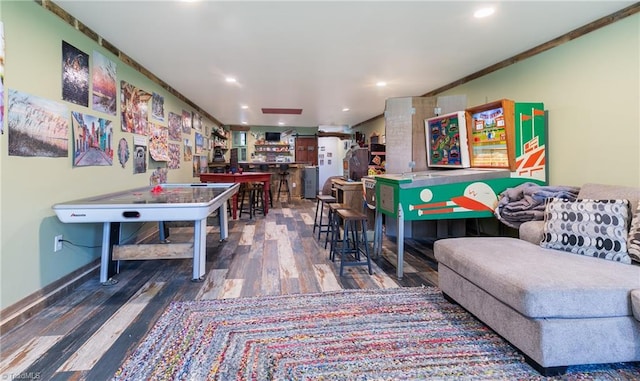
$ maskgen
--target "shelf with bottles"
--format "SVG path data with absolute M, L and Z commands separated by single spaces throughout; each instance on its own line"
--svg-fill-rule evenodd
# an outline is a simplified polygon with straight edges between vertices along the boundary
M 290 145 L 286 143 L 256 143 L 255 146 L 255 153 L 271 153 L 286 154 L 290 154 Z
M 223 140 L 228 140 L 230 136 L 230 132 L 226 130 L 222 127 L 218 127 L 214 126 L 212 129 L 212 135 L 213 135 L 215 139 L 216 137 Z

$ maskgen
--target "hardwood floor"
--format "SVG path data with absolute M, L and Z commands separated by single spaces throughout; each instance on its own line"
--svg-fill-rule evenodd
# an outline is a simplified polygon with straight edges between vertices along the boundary
M 404 276 L 399 282 L 396 278 L 396 245 L 385 238 L 381 257 L 373 259 L 373 275 L 369 275 L 365 266 L 346 267 L 344 276 L 339 276 L 339 262 L 330 262 L 323 240 L 319 242 L 313 232 L 315 200 L 294 200 L 281 203 L 276 201 L 266 217 L 258 216 L 251 220 L 244 213 L 240 220 L 230 222 L 229 238 L 220 244 L 217 228 L 211 226 L 207 241 L 207 275 L 203 283 L 191 282 L 191 260 L 126 261 L 122 263 L 117 284 L 102 287 L 96 274 L 68 295 L 1 336 L 0 375 L 1 379 L 109 380 L 130 352 L 134 350 L 171 301 L 245 297 L 299 293 L 312 293 L 331 290 L 400 287 L 437 285 L 436 265 L 431 248 L 427 244 L 413 241 L 406 242 Z M 174 242 L 188 240 L 192 233 L 189 227 L 173 227 L 169 238 Z

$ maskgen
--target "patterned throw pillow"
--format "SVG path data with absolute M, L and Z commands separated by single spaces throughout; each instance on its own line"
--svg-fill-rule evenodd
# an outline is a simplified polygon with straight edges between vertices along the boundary
M 636 213 L 632 220 L 627 242 L 629 255 L 632 261 L 640 263 L 640 201 L 638 204 Z
M 629 214 L 629 200 L 596 200 L 584 199 L 572 201 L 561 199 L 550 199 L 547 203 L 545 210 L 544 234 L 540 245 L 546 248 L 557 249 L 583 255 L 596 257 L 630 264 L 631 260 L 627 251 L 627 245 Z

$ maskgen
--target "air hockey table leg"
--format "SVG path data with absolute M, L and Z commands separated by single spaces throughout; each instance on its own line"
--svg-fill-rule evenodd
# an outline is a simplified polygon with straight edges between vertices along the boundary
M 228 236 L 228 220 L 229 222 L 227 203 L 223 202 L 219 209 L 218 218 L 219 216 L 220 238 L 220 242 L 224 241 Z
M 118 272 L 118 262 L 112 260 L 113 245 L 119 243 L 120 227 L 120 223 L 103 222 L 103 228 L 102 247 L 101 254 L 100 281 L 102 285 L 111 285 L 117 283 L 117 281 L 111 277 Z
M 194 221 L 194 242 L 193 265 L 193 271 L 192 282 L 203 282 L 206 268 L 206 250 L 207 218 Z

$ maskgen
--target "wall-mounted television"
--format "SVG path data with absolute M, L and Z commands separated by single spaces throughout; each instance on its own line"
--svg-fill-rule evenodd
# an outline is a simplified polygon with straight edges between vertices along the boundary
M 265 132 L 265 141 L 280 141 L 281 139 L 281 133 L 279 132 Z

